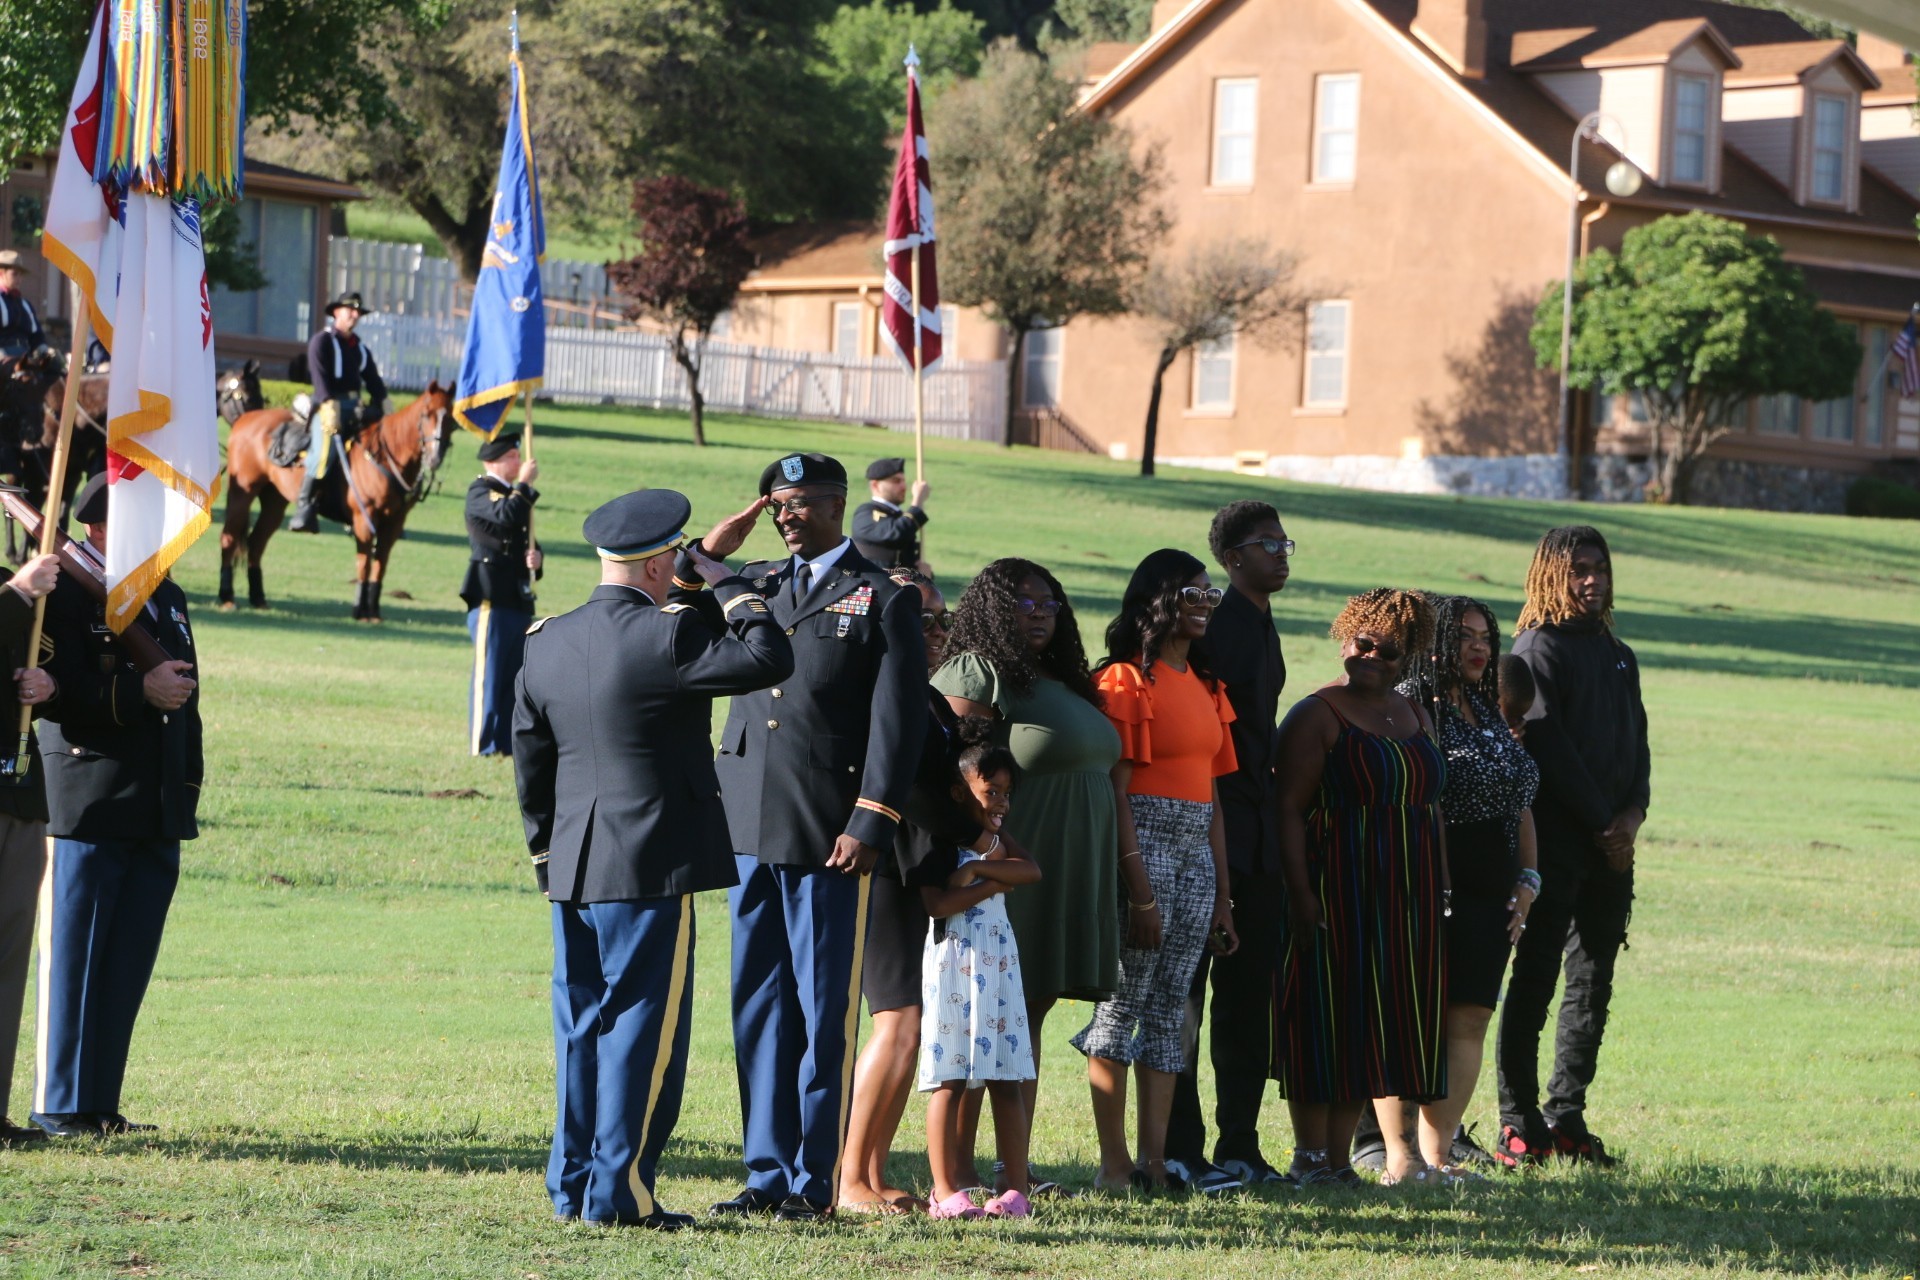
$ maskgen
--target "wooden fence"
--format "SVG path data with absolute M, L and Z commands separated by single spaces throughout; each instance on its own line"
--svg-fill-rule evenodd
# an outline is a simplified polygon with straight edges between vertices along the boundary
M 329 240 L 329 296 L 352 290 L 360 291 L 367 305 L 375 311 L 407 316 L 450 317 L 467 309 L 472 292 L 450 260 L 427 256 L 422 245 L 337 237 Z M 582 261 L 550 259 L 541 264 L 542 289 L 550 324 L 585 326 L 588 314 L 618 315 L 618 306 L 607 300 L 608 284 L 603 264 Z
M 910 432 L 913 425 L 912 373 L 892 357 L 862 358 L 711 342 L 706 346 L 701 383 L 707 409 L 764 416 L 872 424 Z M 684 408 L 690 404 L 685 375 L 673 359 L 669 339 L 657 333 L 556 328 L 549 325 L 542 397 L 565 403 Z M 430 379 L 450 385 L 458 374 L 465 334 L 464 320 L 398 314 L 392 310 L 378 310 L 361 321 L 358 330 L 377 352 L 386 381 L 395 386 L 424 387 Z M 1007 378 L 1004 362 L 945 360 L 924 379 L 926 434 L 946 438 L 997 441 L 1002 437 Z

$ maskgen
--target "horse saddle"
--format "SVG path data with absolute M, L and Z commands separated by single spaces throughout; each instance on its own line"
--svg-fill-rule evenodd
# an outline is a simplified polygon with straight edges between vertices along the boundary
M 271 462 L 278 466 L 291 467 L 299 465 L 310 439 L 313 404 L 310 394 L 300 393 L 293 401 L 292 418 L 280 425 L 269 442 L 268 454 Z

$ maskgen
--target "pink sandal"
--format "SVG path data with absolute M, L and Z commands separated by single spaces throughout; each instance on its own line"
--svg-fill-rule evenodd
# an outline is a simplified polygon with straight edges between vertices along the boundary
M 1017 1190 L 1009 1189 L 988 1202 L 984 1209 L 985 1216 L 1004 1218 L 1026 1218 L 1032 1216 L 1032 1206 L 1027 1196 Z
M 955 1192 L 944 1200 L 933 1201 L 929 1204 L 928 1213 L 932 1219 L 978 1219 L 986 1216 L 986 1211 L 974 1204 L 965 1190 Z

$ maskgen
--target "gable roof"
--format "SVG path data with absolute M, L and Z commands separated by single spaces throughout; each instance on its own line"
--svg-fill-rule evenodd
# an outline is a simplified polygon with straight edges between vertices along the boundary
M 881 248 L 885 236 L 881 224 L 868 220 L 836 220 L 787 224 L 754 236 L 751 243 L 759 262 L 741 287 L 748 293 L 800 288 L 837 287 L 850 288 L 881 283 L 883 276 Z
M 1708 19 L 1680 18 L 1658 22 L 1623 35 L 1593 27 L 1514 32 L 1510 43 L 1509 62 L 1517 71 L 1540 71 L 1556 69 L 1618 67 L 1665 62 L 1694 40 L 1705 40 L 1729 67 L 1740 67 L 1741 59 Z
M 1858 56 L 1846 41 L 1833 39 L 1789 42 L 1744 47 L 1739 50 L 1742 63 L 1725 77 L 1728 84 L 1743 87 L 1793 84 L 1830 65 L 1840 65 L 1865 91 L 1882 87 L 1881 77 Z

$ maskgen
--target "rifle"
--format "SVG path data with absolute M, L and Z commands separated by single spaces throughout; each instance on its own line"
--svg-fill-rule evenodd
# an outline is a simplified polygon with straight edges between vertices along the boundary
M 94 598 L 104 603 L 108 597 L 104 573 L 92 556 L 86 552 L 64 531 L 56 530 L 55 551 L 63 573 L 71 577 Z M 142 674 L 171 659 L 149 632 L 135 623 L 118 636 L 135 666 Z M 42 514 L 16 490 L 0 486 L 0 506 L 8 517 L 22 525 L 30 540 L 39 541 L 44 520 Z

